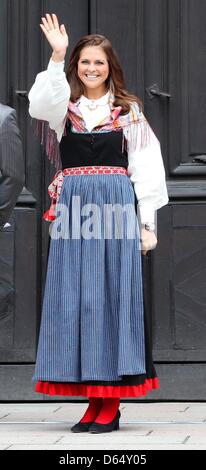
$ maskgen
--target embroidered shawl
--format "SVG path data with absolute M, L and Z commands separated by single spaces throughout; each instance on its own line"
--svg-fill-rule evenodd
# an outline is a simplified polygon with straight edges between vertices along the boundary
M 134 152 L 137 148 L 140 149 L 148 145 L 151 137 L 150 128 L 147 120 L 139 107 L 138 102 L 131 102 L 129 114 L 121 115 L 122 106 L 113 106 L 114 98 L 114 94 L 110 91 L 109 98 L 109 104 L 111 111 L 110 115 L 103 119 L 98 125 L 93 128 L 91 132 L 118 131 L 123 128 L 122 150 L 124 147 L 125 142 L 126 144 L 127 151 Z M 48 158 L 55 166 L 56 170 L 60 170 L 62 168 L 58 141 L 56 132 L 49 127 L 49 123 L 47 121 L 32 119 L 32 124 L 35 124 L 35 133 L 38 136 Z M 88 132 L 80 109 L 78 108 L 79 100 L 74 103 L 69 100 L 67 114 L 64 120 L 64 128 L 63 135 L 66 135 L 66 120 L 69 119 L 71 121 L 73 132 Z

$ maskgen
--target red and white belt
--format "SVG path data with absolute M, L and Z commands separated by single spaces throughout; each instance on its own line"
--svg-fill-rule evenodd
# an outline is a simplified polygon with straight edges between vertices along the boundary
M 55 212 L 60 195 L 64 179 L 64 176 L 68 176 L 88 174 L 88 175 L 101 174 L 120 174 L 128 176 L 128 170 L 123 167 L 109 166 L 83 166 L 79 167 L 65 168 L 67 169 L 57 171 L 52 181 L 48 187 L 48 193 L 52 201 L 50 207 L 43 215 L 43 219 L 47 221 L 51 221 L 55 220 L 56 216 Z

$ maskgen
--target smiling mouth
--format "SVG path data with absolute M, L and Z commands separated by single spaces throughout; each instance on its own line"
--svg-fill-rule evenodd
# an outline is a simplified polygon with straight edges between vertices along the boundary
M 86 78 L 90 80 L 94 80 L 100 77 L 98 76 L 100 75 L 91 75 L 87 74 L 89 75 L 85 74 Z

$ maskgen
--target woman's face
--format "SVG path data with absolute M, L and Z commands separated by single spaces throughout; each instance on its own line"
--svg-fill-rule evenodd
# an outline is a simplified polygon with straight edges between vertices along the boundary
M 105 81 L 109 74 L 109 66 L 106 55 L 102 48 L 98 46 L 87 46 L 82 49 L 80 55 L 78 62 L 78 66 L 77 71 L 78 75 L 82 82 L 84 86 L 86 94 L 90 99 L 90 95 L 100 96 L 106 92 Z

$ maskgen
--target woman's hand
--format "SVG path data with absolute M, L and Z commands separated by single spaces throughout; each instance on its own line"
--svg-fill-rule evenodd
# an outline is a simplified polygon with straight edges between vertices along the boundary
M 40 26 L 46 37 L 53 50 L 53 54 L 52 58 L 57 58 L 57 60 L 64 60 L 64 59 L 69 42 L 68 36 L 65 28 L 63 24 L 59 27 L 59 23 L 56 15 L 55 14 L 49 15 L 51 14 L 46 14 L 46 18 L 42 16 L 42 24 L 40 24 Z
M 155 247 L 157 243 L 157 239 L 155 235 L 154 231 L 150 231 L 145 229 L 146 228 L 141 228 L 141 250 L 143 255 L 146 255 L 147 251 L 152 249 L 155 248 Z

